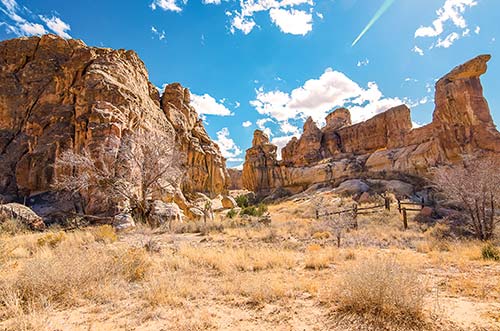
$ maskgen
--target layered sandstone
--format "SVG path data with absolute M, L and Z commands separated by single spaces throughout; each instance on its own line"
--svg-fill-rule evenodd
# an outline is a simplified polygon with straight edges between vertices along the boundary
M 83 205 L 76 204 L 52 193 L 52 185 L 59 171 L 53 167 L 63 151 L 72 150 L 78 153 L 84 149 L 90 150 L 96 158 L 101 158 L 99 152 L 106 148 L 117 149 L 125 133 L 139 130 L 152 136 L 162 137 L 173 146 L 182 141 L 180 148 L 173 148 L 172 157 L 182 156 L 187 173 L 182 186 L 185 192 L 196 191 L 219 193 L 225 191 L 228 183 L 225 162 L 216 146 L 208 137 L 195 111 L 189 105 L 189 92 L 178 85 L 169 85 L 161 99 L 157 89 L 150 83 L 145 65 L 133 51 L 87 47 L 82 41 L 64 39 L 51 35 L 41 37 L 21 38 L 0 42 L 0 196 L 7 201 L 25 200 L 43 214 L 62 210 L 69 211 L 74 210 L 94 215 L 109 214 L 111 209 L 102 202 L 102 197 L 91 192 L 82 192 Z M 110 159 L 101 162 L 112 164 Z M 177 201 L 184 201 L 182 197 L 177 197 Z
M 265 147 L 272 153 L 264 153 L 260 144 L 255 144 L 248 150 L 243 172 L 243 183 L 245 187 L 265 196 L 277 188 L 284 188 L 294 192 L 303 190 L 312 184 L 335 181 L 339 179 L 383 172 L 400 172 L 419 175 L 426 175 L 432 167 L 459 161 L 464 154 L 483 154 L 500 153 L 500 134 L 495 128 L 487 102 L 484 97 L 480 80 L 480 76 L 486 72 L 490 55 L 481 55 L 454 69 L 436 83 L 435 108 L 432 123 L 420 128 L 413 129 L 409 108 L 403 105 L 388 110 L 364 122 L 352 125 L 349 112 L 345 108 L 337 109 L 326 117 L 326 127 L 319 129 L 311 118 L 306 121 L 303 134 L 299 139 L 293 138 L 283 150 L 283 161 L 277 161 L 275 155 L 276 148 L 265 141 Z M 255 132 L 260 136 L 261 132 Z
M 206 131 L 201 120 L 195 110 L 190 104 L 190 93 L 188 89 L 184 88 L 178 83 L 166 85 L 164 93 L 161 99 L 161 106 L 168 119 L 174 127 L 176 131 L 176 142 L 180 151 L 186 159 L 186 163 L 187 173 L 182 183 L 183 191 L 191 193 L 200 192 L 210 195 L 217 195 L 226 192 L 230 182 L 230 178 L 225 165 L 225 160 L 222 156 L 218 146 L 211 140 Z

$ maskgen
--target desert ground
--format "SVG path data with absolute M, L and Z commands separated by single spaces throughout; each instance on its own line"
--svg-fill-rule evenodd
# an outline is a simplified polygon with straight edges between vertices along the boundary
M 262 222 L 258 217 L 232 218 L 219 214 L 210 222 L 177 224 L 162 228 L 153 228 L 143 225 L 124 233 L 118 233 L 109 225 L 68 230 L 54 227 L 43 233 L 26 232 L 13 221 L 3 223 L 0 241 L 0 330 L 256 330 L 500 330 L 500 267 L 494 244 L 454 238 L 444 224 L 426 224 L 410 213 L 408 230 L 404 231 L 401 216 L 397 209 L 359 216 L 357 229 L 342 230 L 340 248 L 331 224 L 334 220 L 315 220 L 313 198 L 290 198 L 267 207 L 272 222 Z M 329 203 L 329 208 L 341 208 L 350 204 L 349 198 L 341 198 L 330 192 L 316 193 Z

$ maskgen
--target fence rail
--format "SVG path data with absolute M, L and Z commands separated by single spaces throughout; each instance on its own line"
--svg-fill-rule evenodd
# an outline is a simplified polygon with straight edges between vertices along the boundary
M 356 220 L 358 215 L 366 215 L 375 213 L 380 211 L 380 209 L 386 210 L 390 211 L 391 207 L 391 202 L 389 198 L 384 196 L 384 204 L 380 204 L 375 206 L 359 208 L 357 203 L 354 204 L 352 208 L 328 213 L 320 214 L 319 210 L 316 209 L 316 219 L 335 215 L 339 215 L 347 213 L 352 213 L 353 219 L 357 222 Z M 397 199 L 397 205 L 399 213 L 402 214 L 403 222 L 404 229 L 407 230 L 408 226 L 408 218 L 407 211 L 420 211 L 426 207 L 430 207 L 431 205 L 425 203 L 425 199 L 422 197 L 419 203 L 408 201 L 402 201 L 399 199 Z M 420 208 L 408 208 L 404 206 L 417 206 Z

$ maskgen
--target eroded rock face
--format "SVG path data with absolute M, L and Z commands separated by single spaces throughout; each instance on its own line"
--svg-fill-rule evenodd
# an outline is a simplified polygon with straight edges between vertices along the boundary
M 179 83 L 175 83 L 166 86 L 161 101 L 161 106 L 167 117 L 174 127 L 177 133 L 176 138 L 180 151 L 186 159 L 187 174 L 184 178 L 182 185 L 183 191 L 188 193 L 201 192 L 211 195 L 215 195 L 225 193 L 230 183 L 230 179 L 229 174 L 226 169 L 225 160 L 222 156 L 218 146 L 211 140 L 206 131 L 201 120 L 195 110 L 190 104 L 190 93 L 188 89 L 184 88 Z
M 139 130 L 163 137 L 173 145 L 182 140 L 180 148 L 186 157 L 187 175 L 182 187 L 187 191 L 219 192 L 226 189 L 225 163 L 215 144 L 211 142 L 195 112 L 189 105 L 189 92 L 178 85 L 168 86 L 163 96 L 161 106 L 159 92 L 149 81 L 146 68 L 135 52 L 89 47 L 80 41 L 63 39 L 53 35 L 47 35 L 42 37 L 21 38 L 0 42 L 0 194 L 6 201 L 15 201 L 27 197 L 28 202 L 35 201 L 35 197 L 48 196 L 52 183 L 62 169 L 54 169 L 54 163 L 64 150 L 71 149 L 78 153 L 85 147 L 100 159 L 99 151 L 103 148 L 116 149 L 121 144 L 124 133 Z M 84 206 L 76 211 L 94 215 L 113 213 L 99 195 L 83 192 Z M 56 209 L 64 205 L 55 194 L 50 196 Z M 182 155 L 174 148 L 172 157 Z M 103 158 L 103 163 L 111 163 Z
M 231 183 L 229 187 L 230 190 L 239 190 L 243 189 L 242 176 L 242 170 L 235 169 L 229 168 L 228 171 L 230 177 Z
M 364 122 L 351 125 L 349 112 L 345 109 L 338 109 L 327 116 L 325 128 L 319 129 L 310 118 L 304 126 L 304 134 L 298 139 L 294 137 L 283 150 L 283 161 L 277 162 L 273 152 L 269 154 L 270 160 L 265 159 L 268 154 L 260 152 L 260 147 L 254 146 L 248 150 L 242 177 L 257 179 L 243 182 L 245 187 L 261 195 L 278 188 L 285 188 L 295 192 L 307 189 L 309 185 L 337 180 L 343 178 L 353 178 L 361 173 L 400 172 L 411 174 L 426 175 L 431 167 L 459 161 L 463 154 L 484 154 L 500 153 L 500 134 L 496 129 L 483 93 L 479 77 L 486 72 L 489 55 L 482 55 L 454 69 L 436 83 L 436 105 L 432 123 L 413 130 L 409 108 L 403 105 L 388 110 Z M 267 150 L 275 151 L 276 147 L 266 146 Z
M 280 182 L 279 167 L 277 159 L 277 147 L 269 142 L 269 138 L 262 130 L 255 130 L 251 148 L 246 151 L 246 156 L 242 176 L 243 187 L 255 192 L 261 192 L 264 194 L 268 194 L 274 188 L 280 186 Z

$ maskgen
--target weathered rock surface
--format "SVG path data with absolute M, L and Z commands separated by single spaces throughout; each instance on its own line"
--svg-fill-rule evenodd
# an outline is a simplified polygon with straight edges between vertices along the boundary
M 120 146 L 124 133 L 139 130 L 163 137 L 180 148 L 173 150 L 172 157 L 183 157 L 187 173 L 182 182 L 182 189 L 187 193 L 201 191 L 212 194 L 222 193 L 226 190 L 228 179 L 224 161 L 217 147 L 208 137 L 195 111 L 189 104 L 189 91 L 176 84 L 168 85 L 161 99 L 157 90 L 149 81 L 146 68 L 135 52 L 89 47 L 77 40 L 67 40 L 51 35 L 41 37 L 21 38 L 0 42 L 0 194 L 6 201 L 15 201 L 28 197 L 28 202 L 37 201 L 50 194 L 53 182 L 62 170 L 53 167 L 62 152 L 70 149 L 78 153 L 85 148 L 98 158 L 103 148 L 115 148 Z M 84 203 L 81 211 L 87 214 L 108 214 L 113 211 L 103 203 L 102 198 L 90 192 L 82 192 Z M 53 206 L 66 207 L 61 197 L 51 194 L 49 201 Z M 183 198 L 177 193 L 169 199 L 183 202 Z M 186 210 L 191 206 L 187 205 L 181 207 Z M 102 160 L 105 164 L 110 160 Z
M 235 169 L 231 168 L 229 168 L 228 171 L 230 178 L 231 183 L 229 187 L 230 190 L 239 190 L 243 189 L 242 176 L 242 170 Z
M 9 204 L 0 205 L 0 223 L 4 219 L 12 218 L 21 222 L 26 226 L 33 230 L 44 230 L 46 226 L 41 217 L 37 215 L 34 211 L 27 207 L 21 204 L 15 203 L 7 203 Z
M 225 165 L 225 160 L 222 156 L 218 146 L 211 140 L 206 131 L 201 120 L 195 110 L 190 104 L 190 93 L 188 89 L 184 88 L 179 83 L 176 83 L 165 86 L 165 91 L 161 99 L 161 106 L 167 117 L 174 127 L 177 133 L 176 140 L 180 151 L 186 158 L 187 173 L 182 184 L 183 191 L 188 192 L 203 192 L 210 195 L 225 193 L 230 182 L 230 178 Z
M 293 138 L 282 151 L 283 161 L 276 160 L 276 147 L 261 137 L 263 132 L 257 131 L 253 146 L 248 150 L 242 174 L 244 187 L 262 196 L 268 194 L 277 188 L 285 188 L 295 193 L 306 189 L 313 184 L 331 182 L 344 178 L 354 178 L 360 175 L 377 174 L 396 172 L 417 175 L 427 175 L 432 167 L 460 161 L 463 154 L 485 155 L 500 152 L 500 135 L 493 122 L 488 105 L 483 95 L 480 76 L 486 72 L 489 55 L 481 55 L 456 68 L 437 82 L 435 99 L 436 105 L 432 123 L 413 130 L 409 108 L 403 105 L 388 110 L 364 122 L 351 125 L 349 111 L 343 108 L 336 110 L 327 116 L 325 128 L 319 129 L 310 118 L 305 122 L 303 135 L 299 139 Z M 395 185 L 394 190 L 408 193 L 412 188 Z

